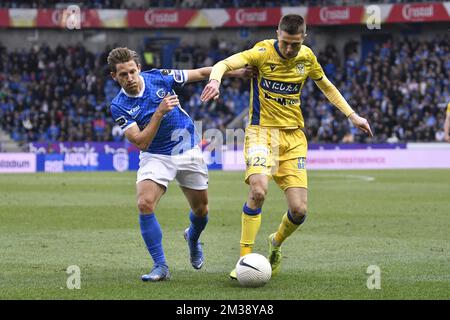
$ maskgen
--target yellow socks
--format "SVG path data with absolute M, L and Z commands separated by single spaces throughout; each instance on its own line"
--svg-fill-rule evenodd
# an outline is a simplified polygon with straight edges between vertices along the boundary
M 240 256 L 243 256 L 252 252 L 253 247 L 258 232 L 260 228 L 261 222 L 261 208 L 253 210 L 247 207 L 247 204 L 245 204 L 243 209 L 242 218 L 242 227 L 240 245 Z
M 300 220 L 299 221 L 295 221 L 291 215 L 289 211 L 288 211 L 283 217 L 278 229 L 275 235 L 274 239 L 276 243 L 277 246 L 280 246 L 285 240 L 288 237 L 303 223 L 306 217 L 306 215 Z
M 252 252 L 253 248 L 261 223 L 261 208 L 257 209 L 251 209 L 245 204 L 243 209 L 241 221 L 242 223 L 240 246 L 240 256 L 243 256 Z M 289 211 L 288 211 L 283 217 L 274 238 L 277 246 L 279 246 L 306 220 L 306 214 L 301 220 L 295 220 Z

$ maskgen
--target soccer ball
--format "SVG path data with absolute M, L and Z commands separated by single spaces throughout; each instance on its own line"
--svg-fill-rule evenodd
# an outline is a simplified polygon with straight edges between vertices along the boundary
M 266 284 L 270 280 L 272 271 L 271 266 L 269 262 L 263 255 L 255 253 L 251 253 L 244 256 L 239 259 L 236 265 L 236 271 L 237 279 L 240 284 L 245 287 L 260 287 Z

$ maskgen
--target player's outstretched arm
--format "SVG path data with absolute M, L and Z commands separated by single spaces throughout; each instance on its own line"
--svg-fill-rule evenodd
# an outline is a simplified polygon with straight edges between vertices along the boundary
M 156 135 L 159 128 L 161 122 L 165 114 L 169 112 L 179 104 L 178 95 L 168 95 L 162 100 L 154 114 L 153 114 L 149 123 L 145 128 L 141 131 L 138 126 L 132 126 L 125 131 L 125 135 L 129 141 L 138 147 L 141 151 L 146 151 Z
M 365 118 L 359 116 L 350 106 L 342 95 L 338 90 L 328 79 L 325 75 L 319 80 L 315 81 L 316 84 L 319 88 L 324 94 L 331 103 L 335 106 L 348 117 L 353 124 L 355 126 L 361 130 L 366 133 L 371 137 L 373 136 L 370 126 L 368 122 Z
M 209 78 L 212 71 L 213 67 L 205 67 L 196 69 L 187 70 L 188 80 L 186 81 L 187 83 L 200 81 L 205 80 Z M 257 70 L 254 67 L 248 66 L 236 70 L 226 71 L 223 76 L 226 77 L 243 78 L 248 79 L 252 77 L 256 74 Z
M 235 54 L 231 56 L 224 60 L 220 61 L 213 66 L 209 79 L 210 79 L 208 83 L 205 87 L 200 97 L 201 101 L 205 102 L 211 99 L 217 99 L 220 94 L 219 88 L 220 86 L 221 80 L 225 73 L 243 68 L 249 65 L 255 65 L 253 59 L 249 50 L 243 52 Z

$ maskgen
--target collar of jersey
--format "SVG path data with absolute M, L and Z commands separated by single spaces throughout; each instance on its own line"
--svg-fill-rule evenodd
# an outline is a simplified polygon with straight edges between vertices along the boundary
M 138 98 L 143 96 L 145 89 L 145 83 L 144 79 L 140 74 L 139 76 L 143 83 L 143 86 L 141 90 L 138 95 L 129 95 L 122 87 L 121 91 L 127 96 L 131 98 Z
M 274 47 L 279 56 L 283 59 L 288 59 L 284 57 L 281 53 L 279 49 L 278 42 L 278 41 L 277 39 L 274 43 Z

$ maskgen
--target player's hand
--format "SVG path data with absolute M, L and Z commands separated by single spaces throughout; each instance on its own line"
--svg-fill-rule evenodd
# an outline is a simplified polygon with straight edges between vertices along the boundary
M 366 118 L 361 117 L 355 113 L 354 113 L 349 116 L 349 118 L 354 126 L 358 128 L 369 135 L 372 139 L 373 135 L 370 126 Z
M 202 93 L 200 98 L 202 102 L 206 102 L 210 100 L 210 99 L 214 99 L 215 100 L 219 98 L 220 93 L 219 88 L 220 84 L 218 80 L 211 79 L 205 87 Z
M 166 114 L 172 110 L 178 105 L 179 105 L 179 100 L 177 95 L 172 95 L 168 94 L 161 102 L 158 107 L 156 111 L 157 112 L 161 114 L 162 116 Z

